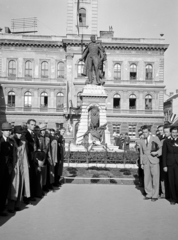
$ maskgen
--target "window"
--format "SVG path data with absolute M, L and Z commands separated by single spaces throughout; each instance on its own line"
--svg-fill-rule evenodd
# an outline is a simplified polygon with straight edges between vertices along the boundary
M 136 80 L 137 78 L 137 66 L 135 64 L 131 64 L 130 67 L 130 80 Z
M 78 70 L 77 68 L 78 72 L 77 70 L 78 74 L 78 77 L 82 77 L 84 66 L 84 62 L 82 61 L 81 60 L 78 64 Z
M 150 95 L 146 95 L 145 100 L 145 109 L 151 110 L 152 108 L 152 96 Z
M 24 106 L 27 107 L 31 107 L 32 103 L 32 96 L 31 91 L 30 93 L 29 91 L 25 93 L 24 96 Z
M 119 80 L 121 80 L 121 65 L 119 64 L 115 64 L 114 67 L 114 79 Z
M 113 100 L 113 108 L 116 109 L 120 109 L 120 95 L 119 94 L 115 94 Z
M 64 94 L 62 93 L 58 93 L 56 97 L 56 107 L 57 109 L 61 109 L 64 108 Z
M 136 125 L 129 125 L 129 137 L 134 138 L 136 137 Z
M 129 109 L 136 109 L 136 97 L 133 93 L 131 96 L 130 94 L 129 101 Z
M 32 77 L 32 62 L 30 61 L 26 61 L 25 64 L 25 77 Z
M 59 62 L 57 65 L 57 78 L 64 78 L 64 63 L 63 62 Z
M 15 93 L 12 91 L 11 90 L 8 94 L 8 107 L 15 107 Z
M 16 76 L 16 62 L 14 60 L 10 60 L 8 66 L 8 75 L 11 76 Z
M 120 134 L 120 125 L 118 124 L 113 124 L 113 134 L 114 132 Z
M 45 92 L 43 92 L 42 94 L 41 92 L 40 103 L 41 108 L 47 108 L 48 106 L 48 94 Z
M 152 80 L 153 78 L 153 69 L 152 64 L 151 66 L 150 64 L 146 66 L 146 80 Z
M 82 101 L 81 94 L 83 92 L 79 92 L 77 95 L 77 107 L 81 106 L 82 105 Z
M 79 25 L 80 27 L 85 26 L 86 26 L 86 9 L 82 8 L 80 9 L 79 10 Z
M 44 78 L 48 78 L 48 62 L 44 61 L 41 63 L 41 77 Z

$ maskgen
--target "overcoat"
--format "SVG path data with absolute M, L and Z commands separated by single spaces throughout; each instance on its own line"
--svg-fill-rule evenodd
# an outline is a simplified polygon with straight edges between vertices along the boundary
M 25 141 L 19 140 L 14 138 L 12 139 L 14 142 L 14 157 L 15 161 L 14 167 L 12 171 L 11 180 L 9 191 L 9 195 L 8 199 L 16 201 L 18 197 L 21 202 L 23 191 L 24 188 L 24 196 L 28 198 L 29 196 L 30 198 L 30 185 L 29 170 L 29 166 L 26 149 L 26 145 Z

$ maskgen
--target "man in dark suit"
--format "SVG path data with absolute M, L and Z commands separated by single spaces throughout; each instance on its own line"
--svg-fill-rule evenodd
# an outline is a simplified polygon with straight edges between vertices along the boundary
M 169 187 L 170 199 L 170 203 L 173 205 L 177 203 L 178 203 L 178 137 L 178 131 L 177 127 L 172 127 L 171 130 L 171 138 L 166 139 L 163 144 L 163 168 L 165 172 L 168 172 Z
M 9 137 L 11 133 L 11 125 L 7 122 L 2 124 L 2 135 L 0 139 L 0 216 L 5 216 L 8 214 L 4 213 L 5 207 L 6 202 L 8 194 L 10 181 L 11 177 L 12 170 L 14 165 L 13 155 L 14 149 L 14 142 Z
M 26 141 L 27 153 L 29 163 L 30 167 L 29 169 L 30 177 L 30 192 L 31 196 L 30 201 L 35 201 L 36 190 L 37 174 L 37 170 L 38 162 L 35 162 L 34 157 L 34 153 L 37 149 L 38 150 L 39 145 L 38 140 L 34 133 L 34 130 L 36 125 L 36 121 L 33 119 L 29 119 L 27 122 L 27 131 L 23 134 L 22 139 Z M 26 202 L 28 203 L 28 201 L 26 198 Z
M 162 156 L 160 156 L 160 198 L 165 198 L 165 172 L 163 170 L 163 165 Z M 164 131 L 164 127 L 165 126 L 161 125 L 159 127 L 158 125 L 158 129 L 159 133 L 158 136 L 159 140 L 162 142 L 162 146 L 165 139 Z
M 58 142 L 60 145 L 60 152 L 59 167 L 59 180 L 60 180 L 63 173 L 63 168 L 65 153 L 65 141 L 64 136 L 65 132 L 65 128 L 61 128 L 60 131 L 60 135 L 58 141 Z

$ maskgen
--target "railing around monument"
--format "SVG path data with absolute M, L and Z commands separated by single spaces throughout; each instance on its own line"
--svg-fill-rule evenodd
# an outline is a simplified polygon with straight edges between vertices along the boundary
M 100 152 L 94 151 L 88 151 L 86 148 L 86 151 L 71 151 L 70 147 L 71 143 L 70 141 L 68 144 L 68 150 L 65 156 L 65 163 L 67 163 L 68 167 L 70 167 L 70 163 L 81 164 L 83 164 L 82 163 L 88 166 L 90 165 L 88 164 L 104 164 L 105 168 L 108 164 L 123 164 L 124 166 L 127 164 L 137 164 L 138 158 L 139 158 L 139 154 L 135 151 L 131 150 L 124 150 L 123 152 L 119 152 L 115 151 L 111 152 L 108 151 L 107 144 L 105 146 L 105 151 Z

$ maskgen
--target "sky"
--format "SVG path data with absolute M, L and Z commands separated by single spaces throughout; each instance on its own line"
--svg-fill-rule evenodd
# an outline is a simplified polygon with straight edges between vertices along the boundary
M 178 87 L 178 0 L 103 0 L 98 0 L 99 4 L 98 12 L 99 16 L 98 23 L 98 30 L 109 30 L 109 26 L 112 26 L 114 30 L 114 36 L 122 38 L 128 37 L 129 38 L 160 38 L 160 33 L 164 33 L 165 43 L 169 44 L 169 47 L 165 53 L 165 83 L 167 92 L 174 92 Z M 53 35 L 66 36 L 66 30 L 67 6 L 67 0 L 0 0 L 0 27 L 3 28 L 6 26 L 11 27 L 11 19 L 15 18 L 32 17 L 37 17 L 38 21 L 38 34 L 47 35 Z

